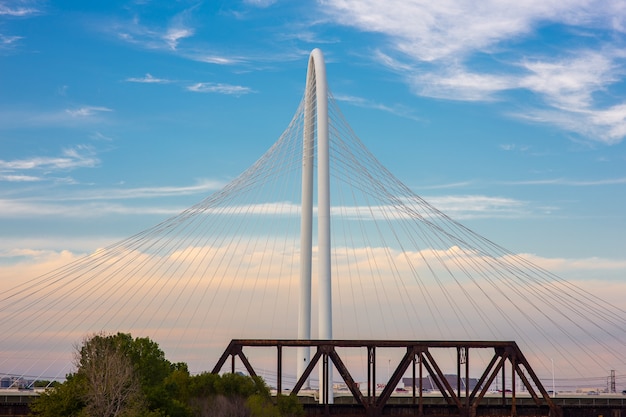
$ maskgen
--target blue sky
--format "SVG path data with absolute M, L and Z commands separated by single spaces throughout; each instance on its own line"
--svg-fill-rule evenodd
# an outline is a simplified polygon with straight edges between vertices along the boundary
M 122 239 L 175 214 L 217 190 L 248 167 L 272 145 L 287 126 L 302 97 L 309 52 L 318 47 L 324 51 L 330 89 L 356 134 L 388 169 L 420 196 L 472 229 L 516 253 L 532 254 L 538 263 L 580 280 L 623 282 L 626 275 L 626 51 L 626 4 L 619 1 L 592 0 L 472 1 L 396 1 L 358 0 L 318 1 L 110 1 L 104 2 L 0 0 L 0 263 L 3 282 L 40 273 L 69 259 Z

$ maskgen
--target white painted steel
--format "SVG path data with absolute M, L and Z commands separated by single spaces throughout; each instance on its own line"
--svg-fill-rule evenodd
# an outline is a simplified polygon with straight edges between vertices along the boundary
M 318 338 L 324 340 L 332 340 L 332 303 L 331 280 L 331 246 L 330 223 L 330 190 L 329 167 L 329 140 L 328 117 L 328 97 L 325 62 L 321 50 L 316 48 L 312 52 L 310 58 L 314 63 L 316 82 L 317 142 L 318 170 L 318 210 L 317 214 L 318 222 L 318 289 L 319 293 L 318 300 L 319 323 Z M 329 404 L 333 403 L 333 387 L 332 366 L 329 365 L 327 377 L 328 387 L 327 400 Z M 323 372 L 320 368 L 320 380 Z M 322 391 L 319 399 L 323 399 Z
M 315 130 L 315 121 L 313 116 L 315 111 L 315 93 L 313 84 L 315 73 L 312 62 L 310 60 L 307 74 L 305 92 L 305 114 L 303 138 L 302 184 L 300 253 L 300 292 L 298 334 L 299 339 L 311 339 L 311 297 L 312 251 L 312 223 L 313 201 L 313 181 Z M 299 347 L 297 355 L 297 374 L 298 378 L 303 374 L 310 361 L 310 347 Z M 304 386 L 310 385 L 308 379 Z
M 315 141 L 315 125 L 317 129 L 318 189 L 318 208 L 317 212 L 318 228 L 318 309 L 319 317 L 318 338 L 324 340 L 332 340 L 332 303 L 331 278 L 330 198 L 329 157 L 328 100 L 328 95 L 325 64 L 321 50 L 316 48 L 310 53 L 305 94 L 305 125 L 303 143 L 302 206 L 301 233 L 301 270 L 300 309 L 298 334 L 300 338 L 310 338 L 311 330 L 311 276 L 312 254 L 312 207 L 313 185 L 313 145 Z M 320 402 L 326 397 L 327 403 L 333 403 L 332 379 L 332 366 L 329 366 L 327 377 L 329 390 L 326 396 L 322 391 L 323 369 L 320 365 Z M 302 374 L 310 359 L 310 350 L 302 348 L 298 352 L 298 377 Z

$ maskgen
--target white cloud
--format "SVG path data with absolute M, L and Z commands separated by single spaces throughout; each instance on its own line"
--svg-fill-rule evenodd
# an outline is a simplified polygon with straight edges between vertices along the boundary
M 500 75 L 473 73 L 467 71 L 459 67 L 442 70 L 442 72 L 433 72 L 421 74 L 409 77 L 413 87 L 419 95 L 438 98 L 443 98 L 455 100 L 472 101 L 480 101 L 493 100 L 496 93 L 516 87 L 516 82 L 513 77 L 505 75 Z
M 605 86 L 619 80 L 617 69 L 612 56 L 592 51 L 578 51 L 576 56 L 565 59 L 549 61 L 525 62 L 521 65 L 530 73 L 520 79 L 520 86 L 542 95 L 548 103 L 560 109 L 576 111 L 589 108 L 592 104 L 592 93 L 605 89 Z
M 390 1 L 382 3 L 375 0 L 341 0 L 337 1 L 322 1 L 323 9 L 339 22 L 366 31 L 382 33 L 391 37 L 398 51 L 420 61 L 435 61 L 460 54 L 464 55 L 476 50 L 484 50 L 502 41 L 517 35 L 530 32 L 534 21 L 547 18 L 568 10 L 573 5 L 555 1 L 529 1 L 521 3 L 515 3 L 490 0 L 479 2 L 464 0 L 444 0 L 435 2 L 421 1 Z
M 9 47 L 11 46 L 22 38 L 23 37 L 17 36 L 7 36 L 0 34 L 0 48 L 3 47 Z
M 48 171 L 67 170 L 86 167 L 96 167 L 100 162 L 93 147 L 86 145 L 80 145 L 73 148 L 68 148 L 63 150 L 61 156 L 55 157 L 34 157 L 26 159 L 6 160 L 0 160 L 0 172 L 32 170 L 44 170 Z
M 112 138 L 105 135 L 99 132 L 96 132 L 90 135 L 90 139 L 97 141 L 104 141 L 109 142 L 113 140 Z
M 72 109 L 66 109 L 66 113 L 75 118 L 87 118 L 93 116 L 98 113 L 103 112 L 110 112 L 113 110 L 105 107 L 95 106 L 85 106 L 80 108 Z
M 399 116 L 418 121 L 422 121 L 422 119 L 417 116 L 413 114 L 412 110 L 404 107 L 400 106 L 391 107 L 384 104 L 378 103 L 364 98 L 346 95 L 333 95 L 333 98 L 339 101 L 345 102 L 359 107 L 375 109 L 384 111 Z
M 159 49 L 177 52 L 181 40 L 192 37 L 196 32 L 188 23 L 191 9 L 184 11 L 172 17 L 165 27 L 160 27 L 153 25 L 147 25 L 141 22 L 140 18 L 136 15 L 132 20 L 107 22 L 101 26 L 101 30 L 111 33 L 122 41 L 131 43 L 149 49 Z
M 375 0 L 321 0 L 321 9 L 339 23 L 365 31 L 383 33 L 391 38 L 395 49 L 419 61 L 434 61 L 452 57 L 456 59 L 476 51 L 488 51 L 505 41 L 529 34 L 542 22 L 560 22 L 568 24 L 609 25 L 616 29 L 623 26 L 624 7 L 599 0 L 572 0 L 565 2 L 558 0 L 532 0 L 521 2 L 505 2 L 497 0 L 487 0 L 479 2 L 468 0 L 443 0 L 435 2 L 416 0 L 411 1 L 397 0 L 382 2 Z
M 150 215 L 169 216 L 178 214 L 184 210 L 184 207 L 137 206 L 98 202 L 93 202 L 82 204 L 68 204 L 64 202 L 43 202 L 39 200 L 0 199 L 0 217 L 9 218 L 23 218 L 42 217 L 67 218 L 74 219 L 97 218 L 109 215 Z
M 0 4 L 0 16 L 26 17 L 27 16 L 34 15 L 40 13 L 38 9 L 31 7 L 25 7 L 17 5 L 13 7 L 4 3 Z
M 597 141 L 610 145 L 620 143 L 626 136 L 626 103 L 610 107 L 606 109 L 584 109 L 568 111 L 564 110 L 559 111 L 552 109 L 536 109 L 521 113 L 513 114 L 513 116 L 536 122 L 550 123 L 570 131 L 579 133 Z
M 579 45 L 588 45 L 589 35 L 570 31 L 570 36 L 587 37 L 579 44 L 573 43 L 567 48 L 556 49 L 549 55 L 537 55 L 537 51 L 517 49 L 520 42 L 534 35 L 538 27 L 553 24 L 560 24 L 592 31 L 596 29 L 623 33 L 626 26 L 626 7 L 620 2 L 607 2 L 599 0 L 533 0 L 517 3 L 487 0 L 476 3 L 470 0 L 414 1 L 339 0 L 335 1 L 321 0 L 322 9 L 335 22 L 364 31 L 380 33 L 387 36 L 387 42 L 373 53 L 374 58 L 404 75 L 416 94 L 445 99 L 471 101 L 505 99 L 502 93 L 523 90 L 532 91 L 542 102 L 543 106 L 522 111 L 519 117 L 536 122 L 548 123 L 607 144 L 620 143 L 626 135 L 625 103 L 615 102 L 619 96 L 612 96 L 613 104 L 601 104 L 596 95 L 606 93 L 609 87 L 622 79 L 625 72 L 623 46 L 610 40 L 594 40 L 596 49 L 581 49 Z M 488 72 L 472 67 L 477 54 L 491 57 L 495 62 Z
M 216 180 L 205 180 L 198 181 L 195 185 L 178 186 L 144 187 L 124 189 L 120 188 L 116 189 L 99 190 L 94 192 L 84 192 L 77 196 L 65 196 L 64 200 L 83 200 L 106 199 L 128 199 L 145 198 L 166 197 L 187 195 L 200 194 L 221 189 L 225 186 L 224 182 Z
M 176 28 L 171 28 L 167 30 L 163 37 L 169 47 L 174 50 L 176 49 L 180 40 L 191 36 L 195 33 L 192 29 L 180 27 Z
M 145 76 L 140 78 L 134 77 L 127 78 L 126 81 L 130 82 L 141 83 L 169 83 L 172 81 L 165 79 L 153 77 L 149 72 Z
M 187 87 L 187 90 L 194 92 L 207 93 L 216 93 L 230 95 L 235 95 L 237 96 L 254 92 L 251 88 L 247 87 L 227 84 L 219 83 L 205 83 L 201 82 Z
M 451 195 L 425 198 L 428 202 L 441 211 L 456 219 L 495 218 L 518 218 L 527 217 L 532 214 L 532 210 L 526 202 L 509 198 L 499 197 L 493 197 L 477 195 Z
M 202 55 L 193 59 L 207 63 L 221 65 L 230 65 L 242 62 L 241 58 L 235 58 L 222 56 L 212 55 Z
M 268 7 L 276 3 L 277 0 L 244 0 L 245 4 L 257 7 L 264 8 Z
M 0 123 L 4 128 L 54 126 L 65 126 L 90 125 L 99 124 L 108 119 L 104 115 L 111 113 L 115 110 L 102 106 L 91 106 L 87 105 L 69 108 L 48 110 L 25 108 L 0 109 Z
M 432 206 L 456 219 L 493 218 L 516 218 L 527 217 L 533 214 L 533 208 L 526 202 L 509 198 L 474 195 L 466 195 L 454 196 L 445 196 L 423 198 Z M 364 221 L 372 220 L 377 221 L 383 220 L 387 221 L 404 220 L 415 217 L 418 212 L 420 216 L 427 217 L 434 213 L 416 208 L 415 202 L 406 201 L 406 210 L 399 209 L 399 205 L 344 206 L 340 205 L 331 206 L 331 214 L 339 221 L 349 221 L 353 220 Z M 300 215 L 300 205 L 289 202 L 275 202 L 232 206 L 230 212 L 234 214 L 247 215 Z M 222 208 L 215 213 L 223 213 Z M 369 213 L 366 218 L 363 213 Z M 208 209 L 207 214 L 213 211 Z M 313 207 L 315 213 L 317 208 Z
M 2 174 L 0 171 L 0 181 L 13 182 L 33 182 L 42 181 L 43 179 L 42 177 L 38 177 L 30 175 L 10 175 Z
M 124 215 L 144 215 L 148 214 L 161 215 L 174 215 L 183 211 L 186 207 L 156 206 L 145 205 L 141 206 L 120 204 L 109 202 L 115 200 L 131 200 L 204 194 L 221 189 L 224 185 L 222 181 L 208 180 L 201 180 L 197 184 L 177 187 L 150 187 L 85 190 L 63 194 L 57 194 L 51 198 L 26 198 L 0 199 L 0 217 L 11 218 L 21 218 L 35 216 L 51 216 L 69 218 L 95 218 L 113 214 Z M 257 215 L 271 209 L 260 204 Z M 50 161 L 35 161 L 23 161 L 29 166 Z M 0 180 L 4 177 L 0 176 Z

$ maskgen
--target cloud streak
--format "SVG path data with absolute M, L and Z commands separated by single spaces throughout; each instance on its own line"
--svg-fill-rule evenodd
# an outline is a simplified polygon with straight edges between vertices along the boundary
M 174 215 L 183 211 L 187 207 L 156 205 L 129 205 L 121 203 L 115 203 L 111 201 L 163 198 L 203 194 L 220 189 L 224 186 L 224 182 L 212 180 L 203 180 L 193 185 L 174 187 L 142 187 L 125 189 L 121 188 L 111 189 L 84 190 L 51 197 L 0 199 L 0 217 L 9 218 L 51 217 L 70 218 L 96 218 L 111 215 Z M 42 181 L 46 179 L 35 177 L 29 180 L 27 176 L 21 176 L 25 178 L 15 178 L 11 181 Z M 25 165 L 30 166 L 36 162 L 28 161 Z
M 333 98 L 339 101 L 348 103 L 360 107 L 380 110 L 402 117 L 418 121 L 424 121 L 414 114 L 412 110 L 401 106 L 397 106 L 391 107 L 384 104 L 378 103 L 364 98 L 346 95 L 333 95 Z
M 463 0 L 446 0 L 439 2 L 395 1 L 382 4 L 374 0 L 350 0 L 324 1 L 321 8 L 336 23 L 363 31 L 384 34 L 388 41 L 373 54 L 383 64 L 403 75 L 417 95 L 454 100 L 477 101 L 514 100 L 515 91 L 529 91 L 542 101 L 541 106 L 518 112 L 513 116 L 536 123 L 547 123 L 609 145 L 621 142 L 626 136 L 626 103 L 615 97 L 610 100 L 598 100 L 597 95 L 605 95 L 610 87 L 620 81 L 626 70 L 622 45 L 601 40 L 597 49 L 563 48 L 550 55 L 522 55 L 513 45 L 536 35 L 539 28 L 549 25 L 576 25 L 591 31 L 606 31 L 621 34 L 625 31 L 626 9 L 613 2 L 575 0 L 568 2 L 534 0 L 517 4 L 492 0 L 477 3 Z M 489 72 L 484 71 L 475 61 L 479 57 L 495 62 Z
M 149 72 L 145 76 L 140 78 L 136 77 L 131 77 L 126 79 L 127 82 L 141 83 L 145 83 L 152 84 L 152 83 L 157 84 L 169 83 L 172 81 L 165 79 L 153 77 Z
M 26 159 L 6 160 L 0 160 L 0 172 L 10 172 L 30 170 L 42 170 L 49 171 L 70 170 L 78 168 L 92 168 L 99 165 L 100 161 L 96 156 L 96 152 L 94 148 L 87 145 L 81 145 L 71 148 L 63 149 L 61 156 L 55 157 L 35 157 Z M 36 177 L 31 177 L 32 181 Z
M 200 82 L 187 87 L 187 91 L 202 93 L 215 93 L 229 95 L 233 95 L 238 96 L 247 94 L 255 92 L 251 88 L 243 86 L 234 85 L 219 83 L 204 82 Z
M 113 110 L 107 107 L 95 106 L 84 106 L 78 108 L 70 109 L 66 109 L 67 114 L 74 118 L 86 118 L 91 117 L 99 113 L 104 112 L 110 112 Z
M 7 3 L 0 4 L 0 16 L 21 17 L 25 17 L 38 14 L 41 12 L 37 8 L 24 6 L 21 5 L 29 2 L 12 2 L 18 4 L 11 5 L 11 1 Z

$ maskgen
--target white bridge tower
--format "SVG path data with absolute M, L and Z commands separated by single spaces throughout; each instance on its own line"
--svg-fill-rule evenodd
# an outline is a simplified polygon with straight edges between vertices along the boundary
M 328 95 L 325 64 L 321 50 L 315 48 L 310 54 L 307 72 L 305 95 L 302 176 L 302 196 L 300 270 L 300 298 L 298 332 L 298 339 L 311 339 L 311 300 L 312 240 L 314 158 L 315 140 L 317 136 L 317 185 L 318 195 L 317 199 L 318 247 L 318 306 L 319 318 L 318 339 L 323 340 L 332 340 L 331 254 L 330 221 L 329 137 L 328 118 Z M 332 367 L 328 361 L 322 361 L 320 367 L 320 401 L 326 400 L 328 404 L 333 402 L 333 390 Z M 300 347 L 298 352 L 297 377 L 301 376 L 310 362 L 310 347 Z M 328 386 L 328 393 L 321 392 L 324 385 Z

